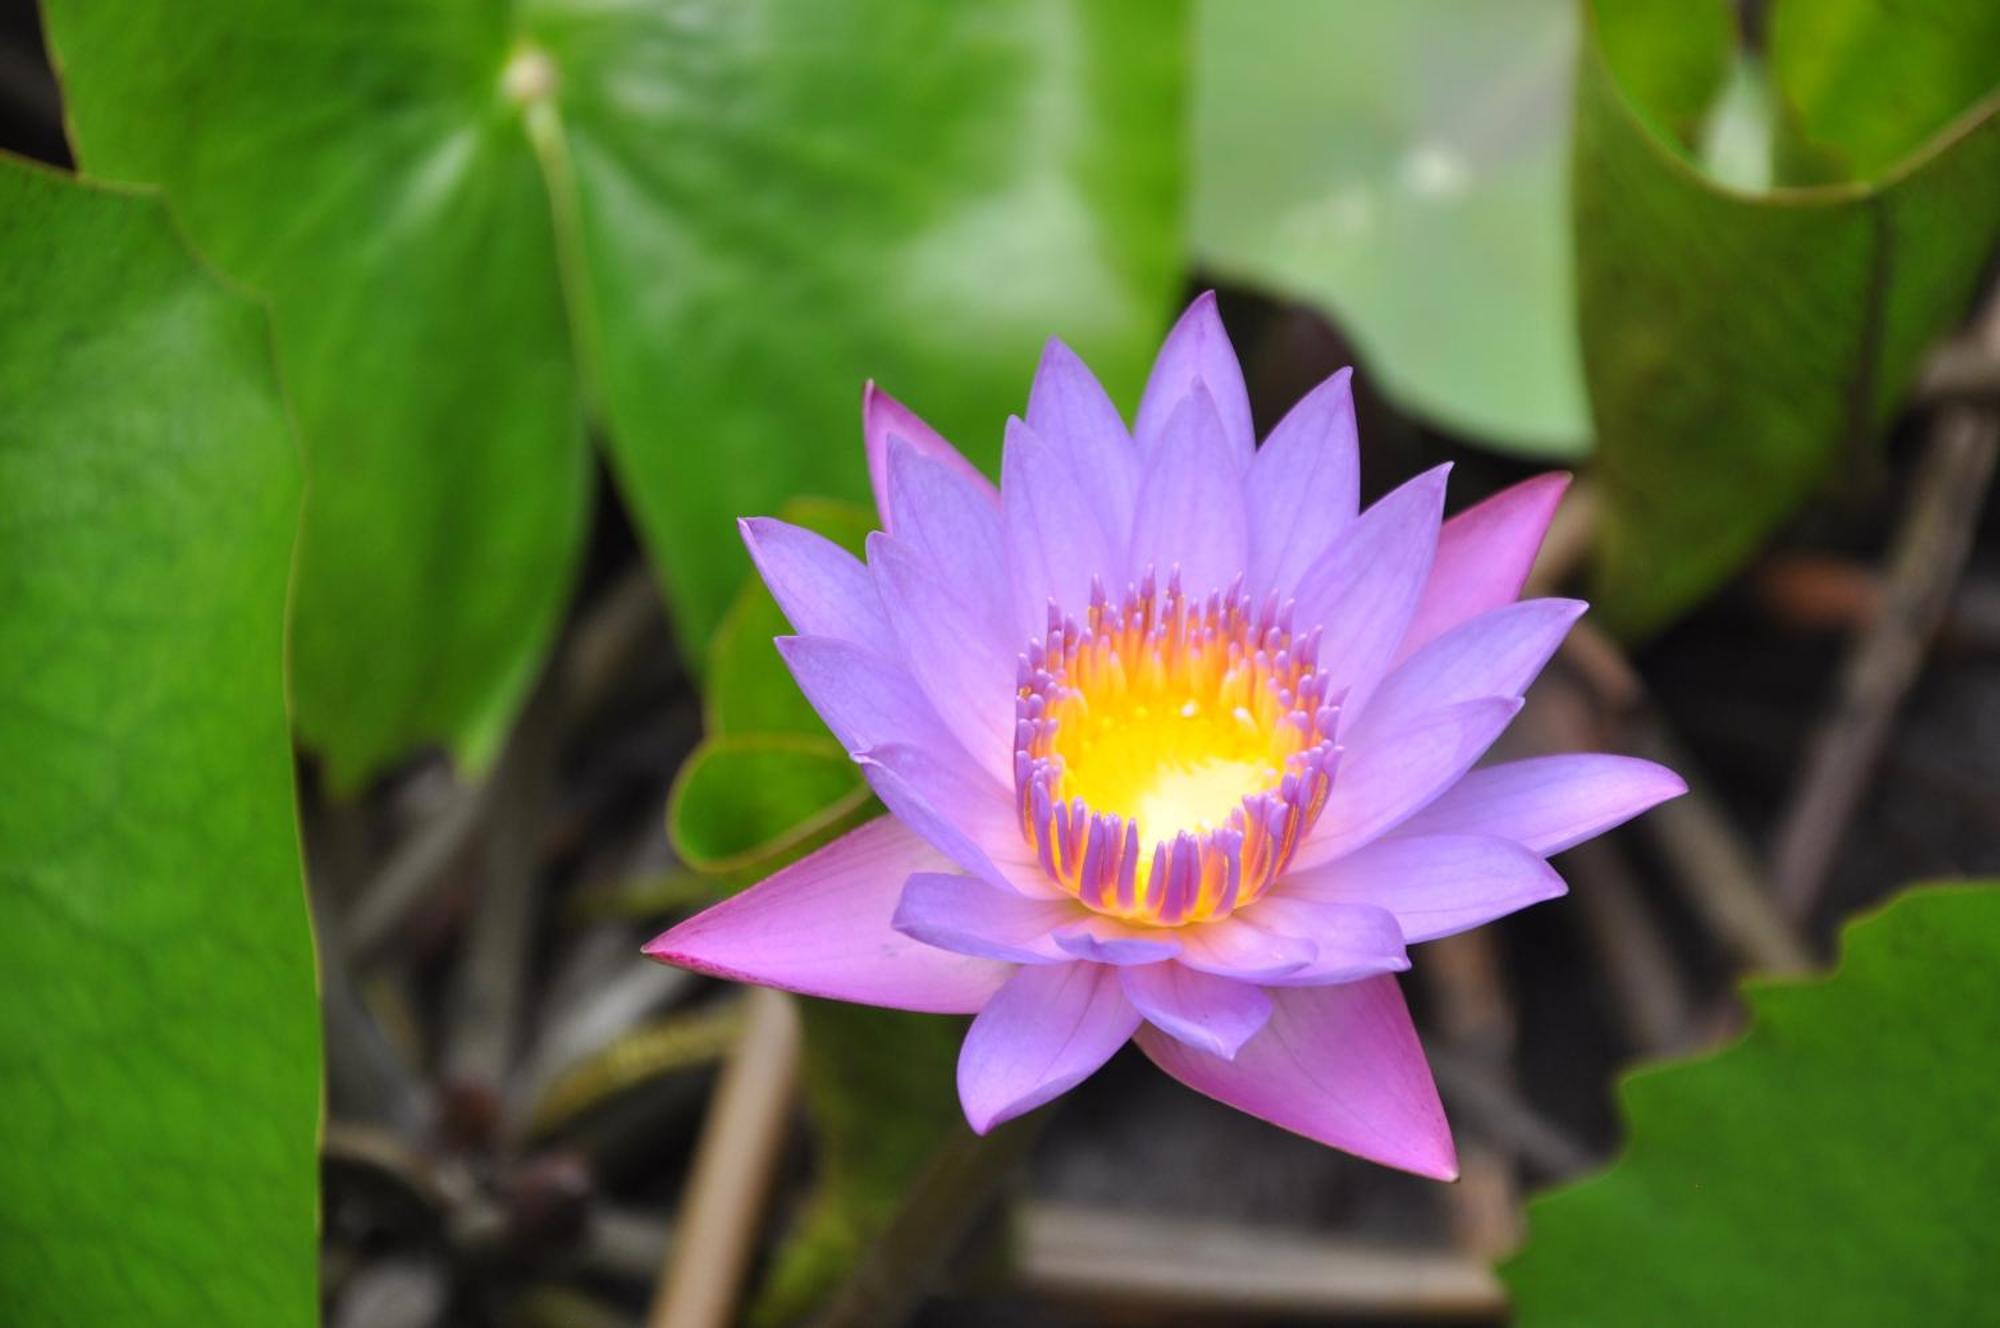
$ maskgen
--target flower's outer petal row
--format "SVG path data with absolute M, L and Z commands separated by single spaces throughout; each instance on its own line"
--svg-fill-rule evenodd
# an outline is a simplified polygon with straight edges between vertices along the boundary
M 1430 577 L 1410 624 L 1398 658 L 1407 658 L 1437 636 L 1472 617 L 1513 601 L 1519 595 L 1571 477 L 1558 471 L 1525 480 L 1460 513 L 1443 524 Z
M 1139 454 L 1124 421 L 1095 376 L 1076 354 L 1057 339 L 1048 341 L 1032 385 L 1026 415 L 1027 426 L 1052 447 L 1064 454 L 1077 483 L 1102 509 L 1105 527 L 1118 545 L 1129 539 L 1140 478 Z
M 1506 605 L 1475 617 L 1444 633 L 1393 670 L 1358 715 L 1347 706 L 1342 717 L 1351 721 L 1342 741 L 1358 748 L 1368 745 L 1376 733 L 1393 730 L 1420 714 L 1450 704 L 1487 697 L 1522 697 L 1587 606 L 1579 600 L 1537 599 Z
M 1225 1059 L 1233 1059 L 1242 1046 L 1265 1025 L 1271 1013 L 1271 999 L 1260 987 L 1188 968 L 1178 963 L 1165 962 L 1120 969 L 1119 976 L 1125 995 L 1152 1026 L 1189 1046 Z
M 1449 465 L 1434 468 L 1392 491 L 1360 515 L 1309 570 L 1296 592 L 1295 623 L 1322 625 L 1324 632 L 1320 657 L 1333 695 L 1345 693 L 1344 712 L 1357 714 L 1395 656 L 1430 571 L 1444 500 Z
M 828 637 L 845 641 L 887 658 L 893 658 L 897 643 L 869 572 L 857 558 L 819 534 L 769 517 L 739 520 L 739 530 L 755 566 L 794 629 L 804 635 Z
M 1339 774 L 1320 820 L 1292 860 L 1293 871 L 1326 863 L 1369 843 L 1424 808 L 1462 776 L 1495 741 L 1522 706 L 1516 698 L 1487 698 L 1443 707 L 1378 731 L 1367 745 L 1346 749 Z
M 925 560 L 894 538 L 877 531 L 867 538 L 868 559 L 883 605 L 902 648 L 897 656 L 918 682 L 940 719 L 977 762 L 1000 780 L 1012 776 L 1016 656 L 1001 651 L 989 635 L 975 597 L 933 576 Z
M 902 438 L 925 454 L 958 470 L 997 503 L 998 496 L 990 480 L 948 442 L 917 415 L 870 381 L 864 386 L 862 407 L 864 444 L 872 488 L 884 528 L 895 534 L 889 479 L 889 458 L 892 438 Z
M 915 939 L 957 953 L 1020 964 L 1068 963 L 1072 957 L 1052 941 L 1054 929 L 1074 919 L 1081 908 L 1071 900 L 1033 900 L 971 876 L 928 872 L 912 875 L 904 886 L 891 923 L 896 930 Z
M 1041 637 L 1047 628 L 1049 605 L 1088 605 L 1095 580 L 1110 588 L 1125 580 L 1125 532 L 1111 529 L 1110 516 L 1081 485 L 1064 455 L 1018 419 L 1009 419 L 1004 449 L 1002 491 L 1003 522 L 1017 636 L 1022 641 Z
M 1272 993 L 1273 1010 L 1267 1025 L 1229 1060 L 1203 1052 L 1148 1026 L 1136 1034 L 1140 1046 L 1165 1072 L 1197 1091 L 1290 1131 L 1385 1165 L 1442 1180 L 1456 1179 L 1458 1169 L 1450 1132 L 1427 1065 L 1395 978 L 1383 976 L 1343 985 L 1289 989 Z
M 1135 421 L 1134 434 L 1141 457 L 1149 464 L 1173 414 L 1197 385 L 1205 385 L 1215 403 L 1231 453 L 1240 469 L 1248 469 L 1255 451 L 1255 431 L 1240 364 L 1222 324 L 1213 291 L 1199 296 L 1179 319 L 1162 345 L 1145 387 Z
M 968 760 L 940 760 L 921 747 L 893 743 L 852 753 L 869 782 L 888 808 L 965 870 L 1030 898 L 1071 898 L 1059 885 L 1047 878 L 1022 839 L 1010 796 Z
M 1248 560 L 1249 532 L 1240 471 L 1207 385 L 1198 382 L 1169 418 L 1155 445 L 1140 484 L 1127 566 L 1143 575 L 1150 569 L 1163 578 L 1178 573 L 1180 587 L 1194 600 L 1240 583 Z
M 1393 912 L 1370 903 L 1328 902 L 1276 895 L 1261 900 L 1244 914 L 1245 923 L 1279 935 L 1309 939 L 1316 949 L 1313 961 L 1299 970 L 1271 975 L 1267 980 L 1273 986 L 1312 986 L 1351 982 L 1380 974 L 1406 971 L 1410 966 L 1403 932 Z
M 1019 967 L 973 1022 L 961 1049 L 957 1074 L 961 1102 L 971 1127 L 981 1134 L 1064 1093 L 1100 1068 L 1132 1035 L 1142 1020 L 1124 994 L 1113 968 L 1087 963 Z
M 959 469 L 929 457 L 898 438 L 891 441 L 889 464 L 890 503 L 894 514 L 894 539 L 922 556 L 934 577 L 968 601 L 985 643 L 1009 662 L 1019 650 L 1007 584 L 1006 554 L 1000 509 L 989 482 L 967 478 Z
M 675 926 L 649 943 L 644 952 L 653 959 L 732 980 L 760 984 L 824 998 L 930 1013 L 971 1013 L 983 1008 L 1012 972 L 1006 965 L 940 950 L 899 933 L 890 924 L 907 877 L 948 866 L 942 857 L 893 818 L 883 816 L 740 893 Z
M 1324 866 L 1288 875 L 1259 909 L 1309 902 L 1376 905 L 1393 913 L 1405 940 L 1413 944 L 1455 934 L 1566 892 L 1563 880 L 1537 853 L 1510 840 L 1476 833 L 1384 838 Z
M 1550 856 L 1607 831 L 1654 806 L 1687 792 L 1684 780 L 1666 768 L 1638 758 L 1605 754 L 1564 754 L 1525 759 L 1474 770 L 1395 830 L 1396 837 L 1453 834 L 1489 835 L 1509 839 L 1542 856 Z
M 1251 544 L 1246 590 L 1254 602 L 1273 590 L 1288 597 L 1356 516 L 1359 488 L 1358 443 L 1350 384 L 1351 370 L 1343 369 L 1314 388 L 1287 413 L 1256 453 L 1246 485 Z

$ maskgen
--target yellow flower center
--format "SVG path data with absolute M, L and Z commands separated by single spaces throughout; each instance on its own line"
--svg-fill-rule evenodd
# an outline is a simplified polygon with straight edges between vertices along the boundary
M 1114 604 L 1098 598 L 1081 624 L 1063 620 L 1027 656 L 1017 703 L 1016 793 L 1024 832 L 1049 874 L 1093 909 L 1133 921 L 1169 926 L 1221 916 L 1258 896 L 1281 870 L 1324 803 L 1332 778 L 1334 708 L 1328 705 L 1312 639 L 1295 640 L 1285 617 L 1273 605 L 1258 613 L 1239 595 L 1190 603 L 1173 587 L 1157 596 L 1149 586 Z

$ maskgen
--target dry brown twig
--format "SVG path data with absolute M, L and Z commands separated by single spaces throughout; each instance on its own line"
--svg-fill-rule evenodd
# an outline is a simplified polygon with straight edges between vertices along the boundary
M 2000 407 L 1960 402 L 1941 408 L 1933 421 L 1900 526 L 1892 542 L 1878 615 L 1852 645 L 1838 681 L 1835 702 L 1816 734 L 1777 837 L 1773 871 L 1778 896 L 1793 920 L 1803 925 L 1815 916 L 1841 845 L 1882 755 L 1893 723 L 1944 620 L 1972 546 L 1975 530 L 2000 452 Z M 2000 293 L 1994 294 L 1968 342 L 1992 362 L 2000 362 Z
M 674 1229 L 676 1234 L 647 1322 L 649 1328 L 721 1328 L 735 1321 L 735 1310 L 756 1243 L 757 1233 L 788 1133 L 797 1082 L 802 1035 L 798 1013 L 791 997 L 768 988 L 753 988 L 745 999 L 744 1029 L 712 1097 Z

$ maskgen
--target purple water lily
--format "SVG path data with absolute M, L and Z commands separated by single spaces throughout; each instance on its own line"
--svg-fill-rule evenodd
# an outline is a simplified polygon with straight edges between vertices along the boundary
M 1032 386 L 1025 421 L 1009 419 L 998 490 L 941 436 L 872 386 L 863 405 L 866 454 L 884 529 L 870 536 L 865 564 L 813 533 L 764 518 L 742 523 L 752 557 L 798 634 L 776 643 L 805 693 L 891 813 L 663 934 L 646 948 L 656 959 L 729 978 L 895 1009 L 974 1014 L 957 1080 L 967 1120 L 981 1133 L 1078 1085 L 1129 1040 L 1185 1085 L 1287 1129 L 1384 1164 L 1439 1178 L 1457 1174 L 1450 1132 L 1396 980 L 1411 944 L 1453 934 L 1565 891 L 1546 858 L 1685 790 L 1670 770 L 1625 756 L 1559 755 L 1471 769 L 1520 708 L 1523 693 L 1585 606 L 1571 599 L 1516 600 L 1567 479 L 1544 475 L 1442 522 L 1446 466 L 1420 475 L 1358 514 L 1357 446 L 1347 371 L 1313 389 L 1258 447 L 1241 373 L 1209 295 L 1182 316 L 1159 354 L 1130 429 L 1081 360 L 1051 341 Z

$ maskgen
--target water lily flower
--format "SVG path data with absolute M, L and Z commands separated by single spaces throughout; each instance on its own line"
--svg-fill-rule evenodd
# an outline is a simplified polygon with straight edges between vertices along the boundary
M 1209 295 L 1181 317 L 1158 355 L 1131 428 L 1073 352 L 1049 342 L 1022 418 L 1008 420 L 998 489 L 919 417 L 871 386 L 862 405 L 866 457 L 884 528 L 869 537 L 865 564 L 816 534 L 765 518 L 741 523 L 753 560 L 798 634 L 776 642 L 804 693 L 860 766 L 889 813 L 663 934 L 646 948 L 655 959 L 731 979 L 902 1010 L 975 1014 L 958 1061 L 958 1090 L 970 1125 L 981 1132 L 1067 1092 L 1132 1039 L 1161 1069 L 1194 1089 L 1294 1132 L 1393 1167 L 1444 1179 L 1457 1174 L 1451 1134 L 1394 974 L 1410 966 L 1406 946 L 1468 929 L 1565 890 L 1546 858 L 1685 790 L 1671 771 L 1621 755 L 1557 755 L 1473 768 L 1522 705 L 1522 695 L 1585 605 L 1518 597 L 1567 477 L 1532 478 L 1444 522 L 1446 466 L 1418 476 L 1358 514 L 1357 440 L 1346 370 L 1316 387 L 1257 445 L 1241 370 Z

